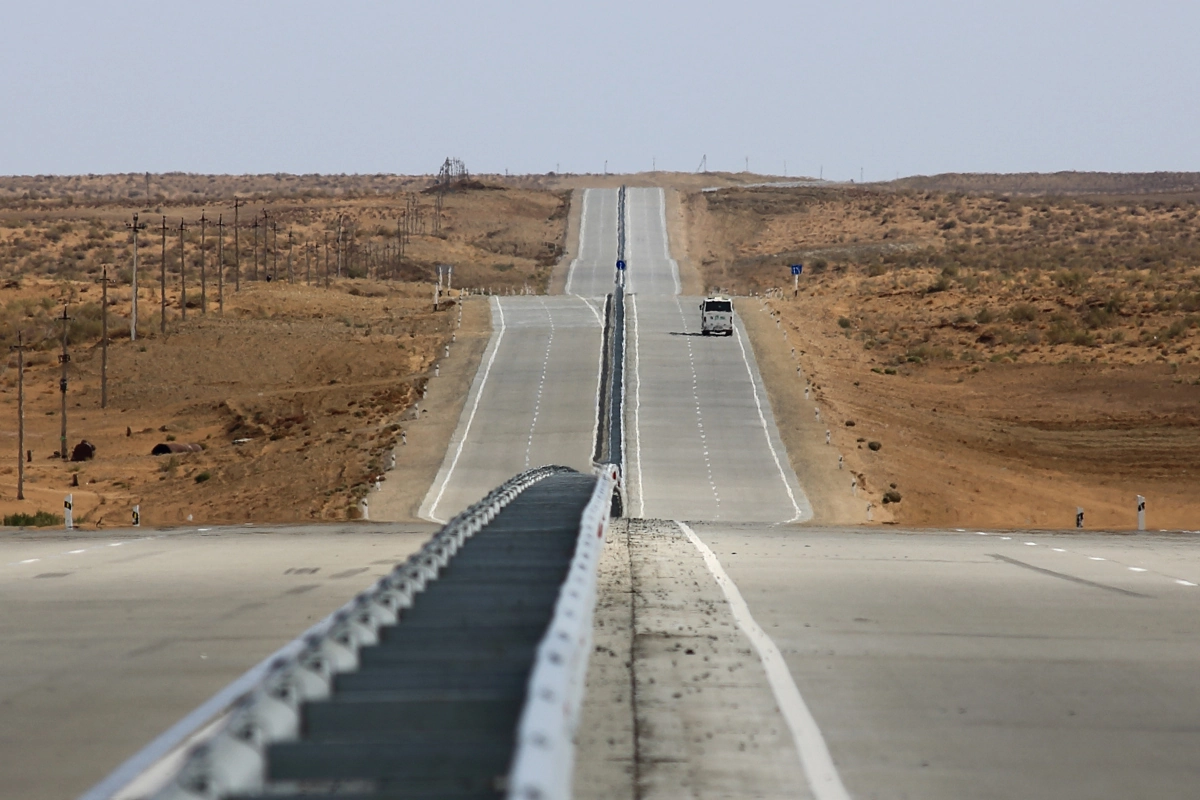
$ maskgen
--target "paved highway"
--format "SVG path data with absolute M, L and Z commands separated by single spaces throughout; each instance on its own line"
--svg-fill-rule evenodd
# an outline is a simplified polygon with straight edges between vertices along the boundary
M 812 515 L 810 505 L 787 459 L 744 327 L 739 320 L 733 337 L 707 337 L 700 335 L 699 297 L 679 297 L 679 268 L 670 255 L 665 219 L 665 197 L 660 189 L 628 189 L 628 279 L 626 374 L 627 487 L 631 513 L 643 518 L 784 522 L 808 520 Z
M 598 414 L 597 401 L 600 374 L 604 307 L 604 298 L 523 296 L 492 299 L 492 335 L 440 470 L 419 511 L 422 518 L 444 522 L 507 479 L 528 468 L 557 463 L 590 473 Z
M 243 672 L 331 612 L 416 550 L 434 526 L 360 525 L 83 532 L 72 536 L 47 531 L 6 533 L 0 541 L 0 719 L 0 798 L 62 800 L 79 794 Z
M 821 729 L 851 797 L 929 798 L 1192 798 L 1198 793 L 1200 739 L 1200 539 L 1193 535 L 1127 535 L 821 530 L 705 525 L 695 527 L 738 586 L 756 620 L 772 636 Z

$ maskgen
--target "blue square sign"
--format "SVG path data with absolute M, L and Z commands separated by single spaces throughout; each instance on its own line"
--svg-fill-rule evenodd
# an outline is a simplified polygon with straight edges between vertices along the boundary
M 798 275 L 802 274 L 803 266 L 802 264 L 792 264 L 791 267 L 791 275 Z
M 626 269 L 626 262 L 623 260 L 618 260 L 616 263 L 617 270 L 622 271 Z

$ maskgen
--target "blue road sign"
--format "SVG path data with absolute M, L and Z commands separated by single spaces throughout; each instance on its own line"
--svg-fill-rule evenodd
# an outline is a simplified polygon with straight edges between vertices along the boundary
M 626 269 L 626 262 L 623 260 L 618 260 L 616 263 L 617 270 L 622 271 Z
M 803 266 L 802 264 L 792 264 L 791 267 L 791 275 L 798 275 L 802 274 Z

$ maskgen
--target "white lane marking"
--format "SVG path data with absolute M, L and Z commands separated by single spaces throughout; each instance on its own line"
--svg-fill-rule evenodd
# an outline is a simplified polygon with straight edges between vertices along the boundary
M 754 647 L 763 665 L 777 703 L 791 732 L 811 790 L 815 800 L 849 800 L 850 796 L 841 779 L 820 729 L 800 693 L 778 647 L 754 619 L 739 590 L 724 570 L 716 556 L 684 522 L 675 522 L 702 556 L 706 565 L 723 592 L 739 627 Z
M 743 341 L 739 326 L 735 324 L 734 331 L 746 369 L 764 437 L 772 455 L 777 471 L 786 491 L 795 513 L 793 517 L 789 522 L 799 520 L 803 515 L 789 483 L 777 452 L 771 440 L 770 431 L 763 412 L 762 405 Z
M 1037 542 L 1025 542 L 1024 544 L 1027 546 L 1037 546 Z
M 1131 566 L 1127 568 L 1131 571 L 1138 572 L 1147 572 L 1146 568 L 1136 567 Z
M 1051 549 L 1055 552 L 1061 553 L 1065 553 L 1066 551 L 1065 549 L 1061 548 L 1053 548 Z
M 671 268 L 671 273 L 674 285 L 674 292 L 677 296 L 681 294 L 681 285 L 679 275 L 678 263 L 671 256 L 669 246 L 669 238 L 665 213 L 665 191 L 662 187 L 658 188 L 659 200 L 660 221 L 662 229 L 662 233 L 664 256 Z
M 591 312 L 599 325 L 603 328 L 604 321 L 597 307 L 583 296 L 575 295 L 575 297 L 581 301 Z
M 988 536 L 989 534 L 985 532 L 980 531 L 976 531 L 976 535 L 984 536 Z
M 639 509 L 638 518 L 644 518 L 643 467 L 641 458 L 640 441 L 640 337 L 636 299 L 636 295 L 630 296 L 633 311 L 634 353 L 635 366 L 633 371 L 635 380 L 634 403 L 634 459 L 637 465 L 637 489 Z
M 121 546 L 125 543 L 123 542 L 113 542 L 115 543 L 111 543 L 107 546 L 113 547 L 116 547 Z
M 500 328 L 496 335 L 495 344 L 481 380 L 479 390 L 475 398 L 461 439 L 458 444 L 453 458 L 429 511 L 429 518 L 433 521 L 444 525 L 446 520 L 439 519 L 436 515 L 436 509 L 442 498 L 469 436 L 470 430 L 483 395 L 490 372 L 499 350 L 506 328 L 502 304 L 498 298 L 493 297 L 492 301 L 499 317 L 500 323 Z
M 577 263 L 583 254 L 586 225 L 588 199 L 591 189 L 584 189 L 581 210 L 580 229 L 577 253 L 577 257 L 572 261 L 568 271 L 568 276 L 565 289 L 565 294 L 572 294 L 572 285 Z
M 1181 579 L 1176 579 L 1174 582 L 1181 586 L 1194 587 L 1198 585 L 1196 583 Z
M 539 298 L 542 306 L 549 320 L 550 328 L 544 356 L 542 370 L 535 399 L 524 462 L 525 469 L 529 470 L 533 442 L 545 385 L 555 328 L 552 314 L 544 299 Z
M 689 365 L 692 372 L 692 391 L 696 414 L 698 428 L 703 431 L 703 415 L 697 387 L 697 379 L 691 335 L 687 319 L 683 312 L 682 305 L 677 295 L 675 301 L 684 331 L 684 336 L 688 349 Z M 707 447 L 702 445 L 708 480 L 718 511 L 714 518 L 719 520 L 720 514 L 721 498 L 715 483 L 712 462 Z
M 1108 560 L 1102 557 L 1092 556 L 1088 556 L 1089 560 L 1098 561 L 1105 561 Z
M 78 549 L 76 550 L 68 551 L 67 555 L 68 554 L 81 554 L 86 552 L 86 549 Z
M 1006 536 L 1002 536 L 1001 539 L 1004 540 L 1011 540 L 1012 537 Z
M 41 560 L 38 558 L 28 558 L 30 559 L 25 559 L 17 563 L 20 564 L 30 564 L 39 562 Z

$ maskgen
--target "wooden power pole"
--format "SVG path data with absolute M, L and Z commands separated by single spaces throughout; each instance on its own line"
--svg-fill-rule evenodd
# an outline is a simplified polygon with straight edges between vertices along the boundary
M 235 198 L 234 205 L 234 211 L 235 217 L 234 221 L 235 241 L 234 255 L 235 269 L 235 292 L 240 291 L 240 258 L 239 235 L 238 210 L 244 203 L 239 198 Z
M 108 289 L 108 281 L 107 266 L 104 266 L 102 276 L 102 350 L 101 373 L 101 400 L 100 407 L 103 409 L 107 407 L 107 370 L 108 330 L 107 303 Z
M 70 360 L 68 349 L 68 338 L 70 318 L 67 313 L 68 307 L 64 304 L 61 320 L 63 324 L 62 343 L 62 352 L 59 357 L 62 368 L 60 381 L 61 409 L 60 456 L 63 461 L 68 460 L 69 456 L 67 449 L 67 401 L 68 379 L 68 367 Z
M 133 255 L 131 279 L 131 300 L 130 341 L 136 341 L 137 335 L 138 299 L 138 231 L 147 227 L 146 223 L 139 223 L 138 215 L 135 211 L 132 224 L 126 222 L 126 227 L 132 231 L 133 243 Z
M 223 251 L 224 235 L 223 214 L 219 214 L 217 225 L 219 231 L 218 248 L 218 299 L 219 315 L 223 316 L 224 294 L 224 276 L 225 272 L 224 268 Z
M 24 500 L 25 451 L 25 426 L 24 403 L 24 351 L 26 347 L 23 341 L 23 332 L 18 331 L 18 344 L 9 348 L 18 352 L 18 466 L 17 473 L 18 477 L 17 500 Z
M 201 226 L 201 248 L 200 252 L 201 288 L 201 311 L 202 315 L 206 315 L 207 311 L 206 286 L 206 225 L 208 220 L 203 209 L 200 220 Z
M 166 243 L 167 229 L 166 216 L 163 214 L 161 227 L 162 239 L 161 271 L 160 275 L 161 309 L 161 318 L 160 323 L 161 333 L 165 336 L 167 328 L 166 323 L 166 309 L 167 305 L 166 286 Z
M 187 307 L 186 290 L 186 270 L 184 233 L 185 235 L 186 226 L 182 216 L 179 226 L 180 265 L 181 281 L 181 316 L 182 320 L 186 321 L 186 311 Z

